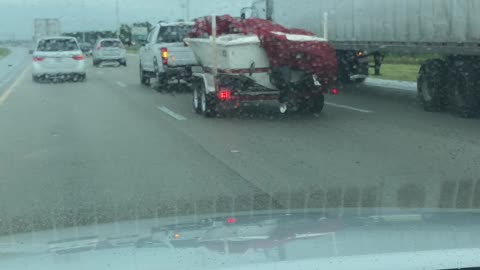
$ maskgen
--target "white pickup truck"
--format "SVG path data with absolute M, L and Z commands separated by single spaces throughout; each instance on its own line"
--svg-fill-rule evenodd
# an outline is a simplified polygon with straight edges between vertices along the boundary
M 189 82 L 192 77 L 192 67 L 198 65 L 197 61 L 193 52 L 183 40 L 192 28 L 194 24 L 193 22 L 177 22 L 175 23 L 160 23 L 155 26 L 148 35 L 147 40 L 143 41 L 139 55 L 140 59 L 139 70 L 141 84 L 146 85 L 150 85 L 150 80 L 153 78 L 157 80 L 159 89 L 162 90 L 168 86 L 169 82 Z

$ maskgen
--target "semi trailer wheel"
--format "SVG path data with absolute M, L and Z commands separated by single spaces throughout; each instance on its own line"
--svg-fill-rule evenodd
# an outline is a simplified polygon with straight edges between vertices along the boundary
M 429 60 L 420 67 L 417 83 L 417 96 L 420 103 L 425 111 L 441 111 L 445 110 L 447 102 L 446 86 L 447 82 L 448 71 L 446 63 L 442 60 L 436 59 L 434 60 Z
M 449 106 L 451 111 L 461 117 L 469 118 L 477 115 L 479 110 L 478 105 L 478 99 L 476 95 L 476 90 L 475 85 L 470 76 L 464 71 L 460 73 L 456 73 L 453 77 L 450 78 L 449 89 Z

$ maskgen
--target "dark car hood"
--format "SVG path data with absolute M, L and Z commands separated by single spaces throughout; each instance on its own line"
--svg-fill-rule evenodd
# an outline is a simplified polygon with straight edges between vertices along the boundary
M 480 254 L 480 232 L 480 214 L 468 211 L 460 212 L 433 210 L 404 211 L 394 210 L 381 212 L 372 208 L 371 214 L 359 216 L 354 208 L 343 212 L 341 216 L 330 216 L 327 211 L 313 212 L 298 211 L 249 215 L 205 217 L 181 217 L 117 223 L 8 236 L 0 239 L 0 269 L 201 269 L 246 267 L 279 265 L 284 263 L 297 265 L 314 261 L 317 266 L 322 261 L 336 261 L 344 263 L 353 258 L 377 258 L 371 262 L 382 262 L 381 256 L 390 256 L 390 260 L 404 261 L 399 254 L 421 258 L 436 256 L 439 262 L 447 257 L 441 252 L 467 252 L 462 254 L 471 263 L 476 263 L 467 254 Z

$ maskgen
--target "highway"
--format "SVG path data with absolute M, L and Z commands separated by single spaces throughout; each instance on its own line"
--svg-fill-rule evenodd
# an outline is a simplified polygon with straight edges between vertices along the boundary
M 90 58 L 87 81 L 82 83 L 32 83 L 30 64 L 11 81 L 0 86 L 0 213 L 0 235 L 98 223 L 173 215 L 274 209 L 313 208 L 336 208 L 340 216 L 344 208 L 357 208 L 360 215 L 363 208 L 407 207 L 480 208 L 480 199 L 480 123 L 478 119 L 462 119 L 447 113 L 426 113 L 417 105 L 415 92 L 367 85 L 347 86 L 336 96 L 328 96 L 325 110 L 318 115 L 296 114 L 282 115 L 273 104 L 253 105 L 221 118 L 205 118 L 192 112 L 191 93 L 187 91 L 157 91 L 139 84 L 137 56 L 129 55 L 127 67 L 106 66 L 98 68 L 92 67 Z M 26 52 L 19 51 L 18 65 Z

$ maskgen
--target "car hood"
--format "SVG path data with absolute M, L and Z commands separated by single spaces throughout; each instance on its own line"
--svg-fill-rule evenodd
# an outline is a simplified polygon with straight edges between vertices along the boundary
M 362 262 L 371 267 L 384 261 L 389 264 L 396 260 L 400 263 L 413 263 L 417 262 L 436 263 L 446 267 L 444 260 L 452 257 L 447 255 L 458 254 L 452 262 L 456 268 L 463 257 L 467 266 L 479 266 L 480 242 L 480 213 L 468 211 L 413 210 L 409 211 L 372 209 L 370 214 L 359 215 L 354 208 L 330 216 L 328 210 L 313 212 L 294 211 L 251 214 L 179 217 L 116 223 L 7 236 L 0 239 L 0 269 L 167 269 L 266 268 L 299 267 L 307 269 L 326 263 L 346 264 L 351 267 Z

